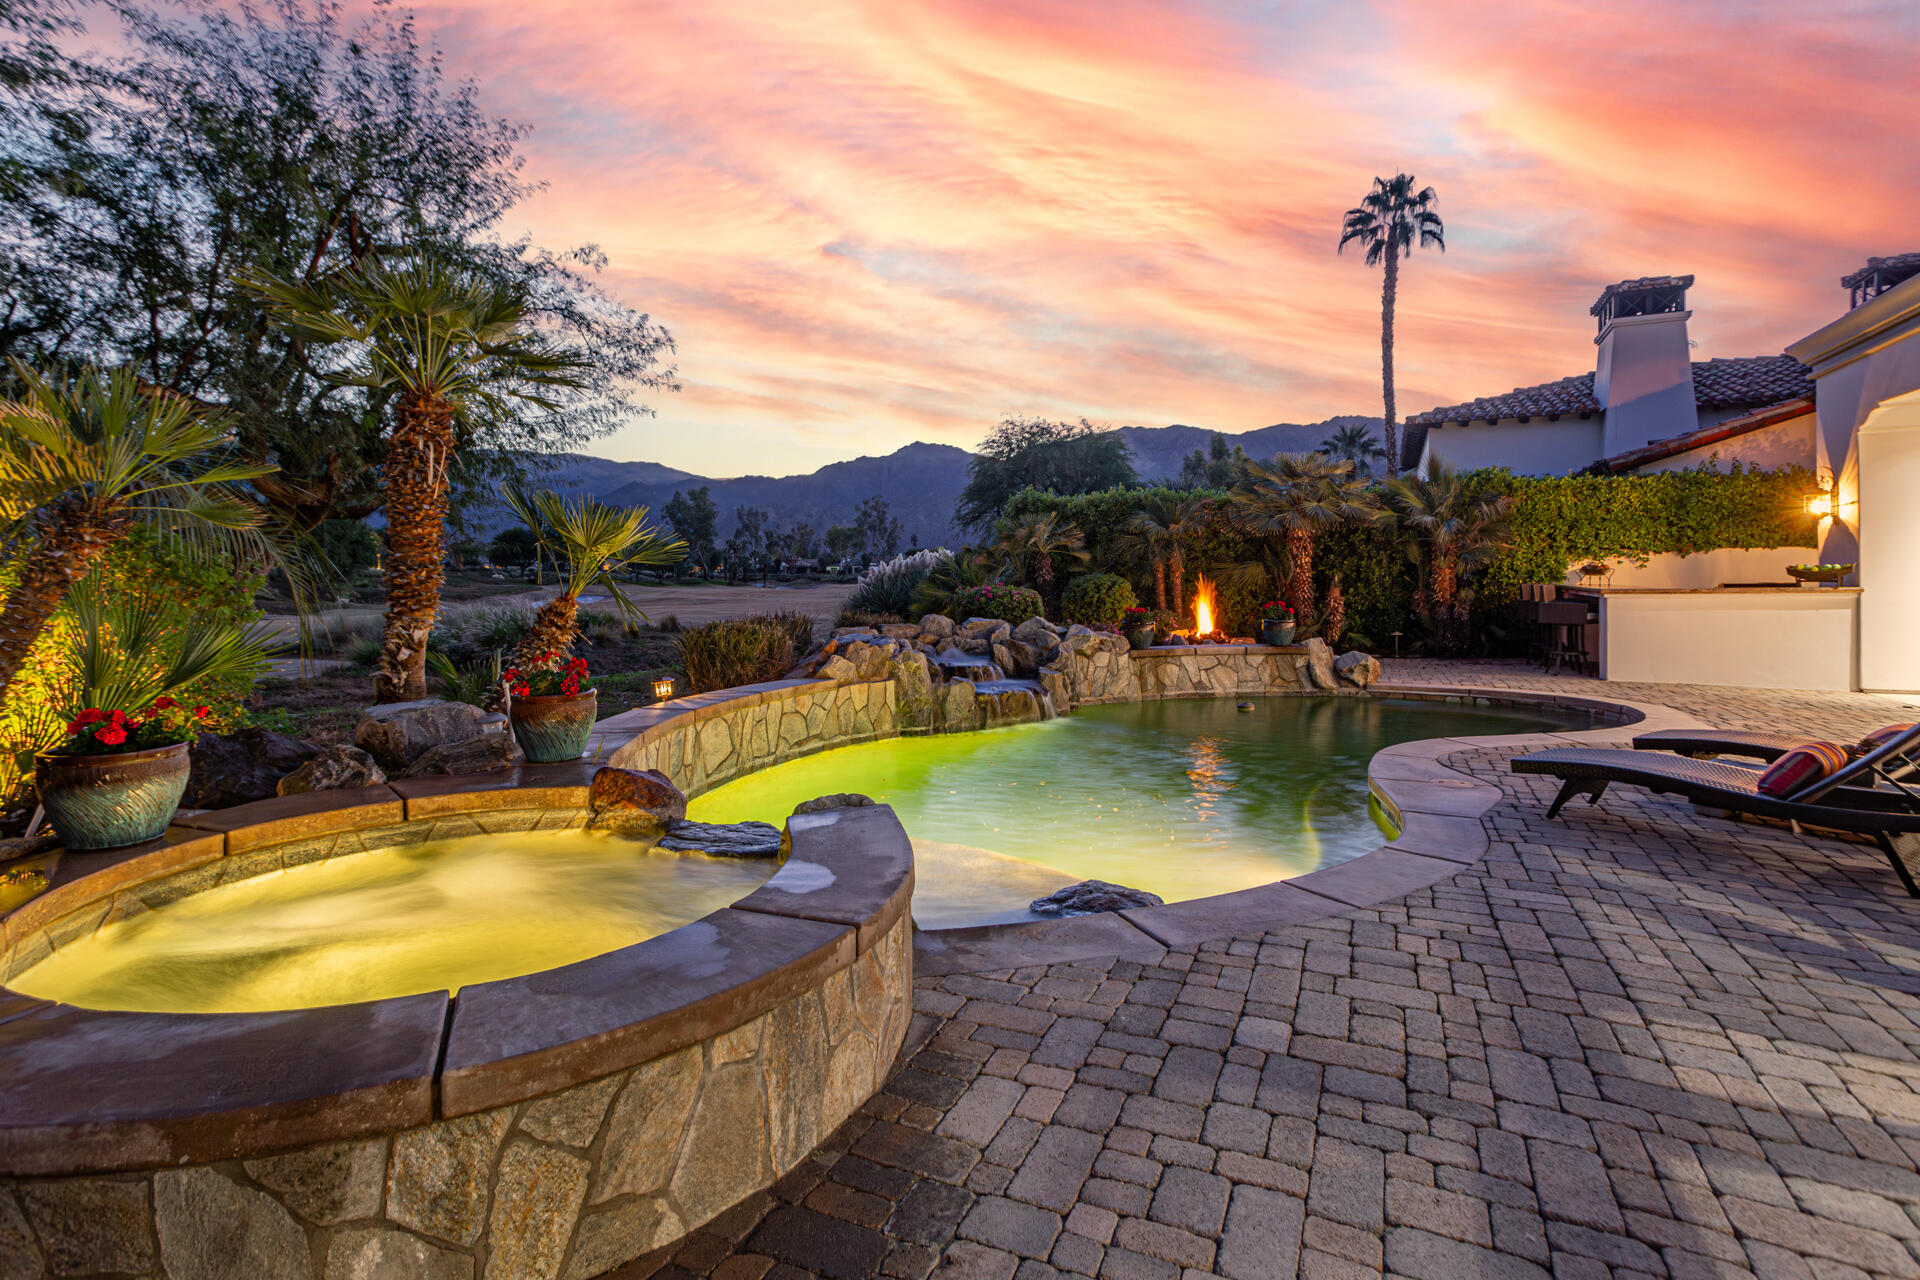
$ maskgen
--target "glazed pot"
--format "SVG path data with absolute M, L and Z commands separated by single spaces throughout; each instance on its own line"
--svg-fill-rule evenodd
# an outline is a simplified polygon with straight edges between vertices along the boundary
M 1296 630 L 1296 623 L 1262 620 L 1260 627 L 1262 644 L 1273 646 L 1289 645 L 1293 643 Z
M 585 754 L 597 713 L 597 691 L 590 689 L 575 695 L 525 695 L 512 697 L 509 715 L 514 736 L 529 763 L 551 763 L 578 759 Z
M 36 756 L 35 787 L 64 848 L 71 850 L 107 849 L 147 842 L 163 835 L 179 803 L 190 775 L 189 744 L 183 743 L 129 752 L 75 755 L 43 752 Z
M 1155 638 L 1155 628 L 1152 626 L 1136 627 L 1126 634 L 1131 648 L 1136 650 L 1152 648 Z

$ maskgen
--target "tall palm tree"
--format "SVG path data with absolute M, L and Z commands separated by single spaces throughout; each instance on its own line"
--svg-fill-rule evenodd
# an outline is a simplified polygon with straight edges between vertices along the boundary
M 1371 477 L 1373 460 L 1386 458 L 1387 452 L 1365 424 L 1349 423 L 1341 427 L 1321 443 L 1320 451 L 1334 458 L 1342 458 L 1353 462 L 1357 475 Z
M 1510 495 L 1476 498 L 1460 473 L 1436 459 L 1425 477 L 1396 477 L 1388 485 L 1388 501 L 1402 524 L 1420 535 L 1415 557 L 1424 561 L 1427 579 L 1421 590 L 1427 613 L 1444 648 L 1457 651 L 1466 641 L 1467 612 L 1460 588 L 1461 576 L 1509 548 L 1509 523 L 1514 501 Z
M 510 509 L 534 533 L 540 548 L 560 566 L 560 594 L 541 606 L 515 650 L 514 663 L 523 667 L 552 652 L 564 660 L 578 638 L 578 598 L 590 586 L 605 591 L 624 616 L 644 620 L 645 615 L 619 585 L 614 575 L 626 569 L 672 565 L 686 558 L 687 543 L 648 523 L 649 509 L 606 506 L 586 496 L 570 502 L 551 490 L 528 494 L 509 488 L 505 494 Z
M 1148 496 L 1141 509 L 1130 517 L 1117 539 L 1118 549 L 1130 558 L 1149 567 L 1154 579 L 1155 607 L 1163 611 L 1169 609 L 1168 582 L 1168 566 L 1181 555 L 1179 502 L 1165 493 Z M 1173 588 L 1176 601 L 1181 588 L 1177 579 Z
M 1400 257 L 1410 256 L 1415 246 L 1444 248 L 1444 226 L 1433 207 L 1438 197 L 1431 186 L 1415 191 L 1413 175 L 1402 173 L 1390 179 L 1376 177 L 1372 190 L 1364 197 L 1360 205 L 1346 212 L 1338 252 L 1354 241 L 1365 247 L 1367 266 L 1384 263 L 1382 298 L 1382 357 L 1384 408 L 1384 431 L 1388 473 L 1396 474 L 1402 469 L 1396 414 L 1393 368 L 1394 319 Z
M 1302 622 L 1315 614 L 1315 596 L 1312 578 L 1315 534 L 1320 530 L 1346 521 L 1370 521 L 1378 518 L 1382 509 L 1364 481 L 1354 476 L 1352 462 L 1317 453 L 1277 455 L 1270 464 L 1251 464 L 1249 480 L 1230 495 L 1228 513 L 1233 525 L 1255 536 L 1282 539 L 1287 555 L 1287 601 Z
M 1056 511 L 1028 516 L 1006 527 L 1001 534 L 999 550 L 1009 561 L 1018 565 L 1030 576 L 1043 601 L 1051 607 L 1055 603 L 1056 557 L 1075 563 L 1086 563 L 1090 559 L 1084 534 L 1073 522 L 1062 520 Z
M 230 552 L 240 546 L 271 554 L 259 536 L 261 510 L 226 488 L 229 484 L 270 474 L 276 468 L 213 457 L 230 440 L 227 431 L 186 399 L 145 388 L 131 369 L 44 376 L 15 362 L 12 370 L 25 389 L 20 399 L 0 400 L 0 544 L 6 545 L 19 574 L 0 602 L 0 701 L 54 612 L 106 553 L 142 521 L 188 538 L 189 542 Z
M 427 641 L 440 605 L 450 465 L 466 433 L 476 422 L 503 419 L 523 405 L 556 410 L 555 393 L 580 386 L 587 360 L 532 331 L 528 294 L 422 252 L 391 266 L 377 258 L 307 285 L 262 275 L 244 281 L 291 331 L 311 344 L 348 344 L 350 355 L 331 381 L 396 394 L 395 415 L 382 471 L 389 542 L 386 560 L 387 612 L 374 692 L 379 703 L 425 698 Z

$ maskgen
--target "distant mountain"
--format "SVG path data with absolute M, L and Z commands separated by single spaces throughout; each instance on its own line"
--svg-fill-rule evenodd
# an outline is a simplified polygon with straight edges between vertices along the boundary
M 735 528 L 734 508 L 747 505 L 768 511 L 773 524 L 783 531 L 804 520 L 819 535 L 833 524 L 851 524 L 858 504 L 879 493 L 902 524 L 903 540 L 917 536 L 920 546 L 939 546 L 956 541 L 950 522 L 973 454 L 950 445 L 915 442 L 886 455 L 830 464 L 811 474 L 781 477 L 755 476 L 713 479 L 651 462 L 621 462 L 576 454 L 558 455 L 549 469 L 535 473 L 534 484 L 622 505 L 646 505 L 658 511 L 677 493 L 705 485 L 719 510 L 719 536 L 724 540 Z M 1195 450 L 1207 451 L 1215 431 L 1179 424 L 1164 427 L 1119 427 L 1143 481 L 1178 478 L 1183 459 Z M 1379 437 L 1379 419 L 1347 415 L 1316 424 L 1278 424 L 1242 433 L 1218 433 L 1258 461 L 1279 452 L 1312 450 L 1341 427 L 1357 422 Z M 503 507 L 468 515 L 485 537 L 516 522 Z

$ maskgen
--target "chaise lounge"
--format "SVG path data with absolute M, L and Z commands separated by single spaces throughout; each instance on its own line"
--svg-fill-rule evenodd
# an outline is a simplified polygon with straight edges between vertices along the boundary
M 1577 795 L 1597 804 L 1611 782 L 1636 785 L 1655 792 L 1680 795 L 1697 805 L 1868 836 L 1877 842 L 1909 896 L 1920 898 L 1913 868 L 1920 868 L 1920 789 L 1900 780 L 1909 765 L 1908 754 L 1920 741 L 1920 726 L 1914 726 L 1885 741 L 1874 750 L 1778 796 L 1762 791 L 1761 782 L 1767 771 L 1759 766 L 1721 760 L 1659 755 L 1645 751 L 1610 748 L 1561 748 L 1516 757 L 1511 766 L 1514 773 L 1554 776 L 1564 784 L 1546 815 L 1552 819 Z

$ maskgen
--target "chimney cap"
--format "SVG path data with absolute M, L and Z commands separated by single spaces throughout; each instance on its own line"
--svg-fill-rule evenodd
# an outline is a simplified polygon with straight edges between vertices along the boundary
M 1695 277 L 1690 274 L 1682 276 L 1645 277 L 1626 280 L 1607 286 L 1590 309 L 1590 314 L 1604 319 L 1603 312 L 1609 315 L 1630 314 L 1644 314 L 1684 309 L 1684 297 L 1680 298 L 1673 305 L 1653 307 L 1645 310 L 1623 311 L 1616 307 L 1609 307 L 1609 303 L 1622 295 L 1666 291 L 1678 291 L 1682 294 L 1694 284 Z
M 1852 305 L 1856 306 L 1920 273 L 1920 251 L 1879 257 L 1868 257 L 1865 267 L 1842 278 L 1841 285 L 1852 292 Z

